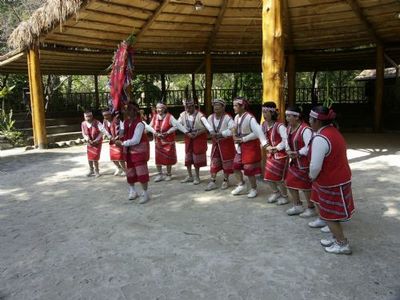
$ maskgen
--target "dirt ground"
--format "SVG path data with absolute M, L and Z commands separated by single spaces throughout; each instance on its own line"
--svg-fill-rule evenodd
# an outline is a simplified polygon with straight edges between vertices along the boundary
M 343 226 L 353 248 L 352 256 L 338 256 L 325 253 L 319 243 L 324 234 L 307 226 L 308 221 L 297 217 L 289 217 L 284 213 L 288 206 L 281 207 L 265 203 L 268 192 L 266 185 L 260 181 L 258 197 L 249 201 L 245 196 L 235 197 L 226 191 L 203 192 L 208 180 L 208 168 L 203 168 L 201 186 L 178 183 L 185 175 L 183 164 L 183 145 L 179 143 L 179 163 L 174 169 L 175 178 L 172 182 L 150 183 L 152 200 L 144 206 L 127 200 L 127 186 L 124 178 L 112 176 L 113 168 L 108 159 L 108 147 L 105 143 L 101 159 L 101 177 L 87 179 L 84 175 L 87 170 L 84 146 L 43 151 L 6 150 L 0 152 L 0 299 L 230 299 L 400 299 L 400 134 L 365 135 L 347 134 L 346 138 L 349 145 L 348 155 L 353 173 L 353 188 L 357 210 L 352 220 Z M 149 161 L 150 173 L 155 174 L 154 160 Z

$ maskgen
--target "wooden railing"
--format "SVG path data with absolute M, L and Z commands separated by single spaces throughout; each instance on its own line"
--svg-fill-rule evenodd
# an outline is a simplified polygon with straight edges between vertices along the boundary
M 110 96 L 109 92 L 99 93 L 99 100 L 97 103 L 95 93 L 79 93 L 63 94 L 57 95 L 45 100 L 46 111 L 71 111 L 76 110 L 81 111 L 85 108 L 89 108 L 96 109 L 109 106 Z M 364 86 L 350 87 L 334 87 L 329 89 L 329 93 L 325 88 L 318 88 L 316 91 L 317 98 L 320 103 L 324 102 L 328 96 L 332 98 L 335 103 L 367 103 L 369 100 L 366 95 L 366 91 Z M 144 95 L 141 91 L 134 93 L 133 97 L 142 107 L 149 107 L 153 105 L 162 98 L 161 91 L 149 92 L 145 92 Z M 168 90 L 165 95 L 164 100 L 169 106 L 180 105 L 185 97 L 185 90 Z M 237 93 L 247 99 L 253 104 L 261 103 L 262 95 L 262 88 L 255 88 L 238 91 Z M 296 88 L 296 103 L 301 104 L 308 104 L 312 102 L 312 88 L 304 87 Z M 222 98 L 230 105 L 235 95 L 232 89 L 212 89 L 212 98 Z M 17 99 L 15 97 L 7 97 L 4 101 L 4 105 L 6 110 L 11 108 L 15 111 L 21 111 L 26 109 L 26 105 L 22 103 L 22 99 Z M 204 104 L 204 90 L 197 90 L 197 96 L 200 104 Z M 287 100 L 287 90 L 284 90 L 285 97 Z

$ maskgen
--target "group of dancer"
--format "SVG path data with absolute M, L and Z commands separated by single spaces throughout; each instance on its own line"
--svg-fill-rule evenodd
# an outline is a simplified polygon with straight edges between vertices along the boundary
M 94 119 L 91 112 L 84 112 L 85 121 L 82 122 L 82 133 L 87 143 L 87 152 L 90 170 L 88 176 L 100 176 L 98 161 L 100 157 L 103 135 L 110 139 L 110 158 L 116 166 L 115 175 L 126 176 L 129 186 L 129 200 L 140 198 L 139 203 L 143 204 L 149 201 L 150 197 L 148 191 L 149 173 L 147 163 L 150 157 L 150 147 L 146 132 L 153 133 L 155 148 L 155 161 L 158 172 L 153 182 L 172 181 L 172 166 L 177 163 L 176 143 L 176 129 L 185 134 L 185 165 L 187 169 L 187 176 L 180 182 L 195 185 L 200 184 L 200 168 L 207 166 L 207 158 L 208 136 L 212 141 L 210 161 L 210 179 L 205 189 L 209 192 L 218 188 L 224 190 L 230 187 L 230 175 L 235 174 L 237 184 L 230 193 L 235 196 L 246 194 L 249 199 L 258 196 L 256 176 L 263 173 L 264 177 L 272 192 L 266 202 L 279 205 L 294 204 L 285 212 L 291 216 L 309 217 L 318 216 L 316 220 L 309 223 L 309 227 L 320 228 L 324 232 L 332 232 L 332 238 L 322 239 L 321 244 L 328 253 L 343 254 L 350 254 L 351 250 L 348 242 L 343 233 L 341 222 L 349 220 L 354 212 L 354 206 L 351 187 L 351 173 L 346 154 L 346 145 L 343 137 L 333 124 L 336 115 L 332 110 L 322 106 L 314 107 L 309 116 L 309 125 L 302 117 L 301 110 L 296 106 L 287 108 L 286 113 L 287 126 L 278 120 L 278 112 L 274 102 L 267 102 L 262 105 L 262 113 L 265 120 L 261 126 L 248 110 L 248 102 L 241 97 L 233 100 L 234 119 L 225 110 L 225 100 L 217 99 L 212 101 L 214 112 L 208 118 L 197 109 L 193 100 L 183 100 L 184 110 L 177 120 L 168 111 L 165 103 L 158 103 L 150 124 L 144 122 L 136 103 L 127 103 L 124 112 L 124 121 L 114 118 L 109 110 L 103 111 L 104 123 Z M 217 175 L 221 170 L 223 174 L 222 184 L 217 185 Z M 300 198 L 301 191 L 307 201 L 305 209 Z M 142 190 L 141 195 L 136 189 L 135 183 L 140 183 Z M 263 151 L 265 155 L 264 173 L 262 172 Z M 249 187 L 247 188 L 244 176 L 248 179 Z

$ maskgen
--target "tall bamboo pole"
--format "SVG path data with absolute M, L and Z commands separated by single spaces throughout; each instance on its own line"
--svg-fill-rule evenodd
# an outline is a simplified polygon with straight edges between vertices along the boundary
M 44 102 L 43 88 L 42 83 L 42 78 L 40 66 L 39 52 L 37 47 L 32 47 L 28 52 L 28 69 L 30 84 L 31 99 L 32 105 L 33 124 L 33 129 L 35 133 L 35 146 L 41 149 L 46 149 L 48 146 L 47 140 L 45 119 Z
M 382 128 L 382 105 L 383 101 L 384 79 L 384 49 L 382 45 L 378 45 L 376 51 L 377 49 L 376 56 L 376 71 L 375 94 L 375 99 L 374 122 L 374 130 L 379 132 Z
M 100 107 L 99 89 L 98 78 L 98 76 L 96 75 L 94 75 L 94 79 L 95 95 L 95 108 L 97 111 Z
M 212 98 L 212 78 L 211 59 L 211 54 L 207 52 L 206 57 L 206 61 L 205 65 L 206 71 L 206 84 L 205 103 L 205 110 L 207 115 L 210 115 L 212 112 L 212 102 L 211 104 Z
M 282 9 L 280 0 L 263 0 L 262 17 L 262 44 L 263 48 L 262 61 L 263 83 L 263 102 L 268 101 L 274 101 L 281 113 L 281 117 L 284 117 L 285 104 L 283 97 L 283 85 L 284 63 L 284 48 L 282 28 Z

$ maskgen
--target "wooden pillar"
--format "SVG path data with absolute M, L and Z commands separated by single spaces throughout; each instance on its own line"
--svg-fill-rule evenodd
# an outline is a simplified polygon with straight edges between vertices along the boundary
M 212 112 L 212 102 L 211 104 L 212 98 L 212 79 L 211 60 L 211 54 L 207 52 L 206 57 L 206 61 L 205 65 L 206 73 L 206 83 L 205 102 L 205 110 L 207 115 L 210 115 Z
M 35 141 L 35 146 L 41 149 L 45 149 L 48 147 L 46 131 L 45 115 L 44 106 L 44 100 L 42 80 L 40 65 L 39 52 L 37 48 L 38 47 L 34 47 L 28 51 L 28 70 L 30 87 L 31 97 L 31 108 L 32 112 L 34 137 Z
M 375 94 L 375 98 L 374 121 L 374 130 L 379 132 L 382 128 L 382 105 L 383 101 L 384 81 L 384 49 L 382 45 L 378 45 L 376 51 L 377 49 L 376 56 L 376 73 Z
M 94 75 L 94 79 L 95 95 L 95 109 L 98 110 L 100 106 L 99 90 L 98 83 L 98 76 L 96 75 Z
M 287 64 L 288 92 L 288 106 L 292 106 L 296 104 L 296 80 L 295 59 L 295 55 L 293 54 L 289 54 L 287 58 L 288 60 Z
M 284 53 L 282 18 L 282 9 L 280 0 L 263 0 L 262 15 L 262 41 L 263 51 L 262 56 L 263 102 L 272 101 L 276 103 L 281 115 L 281 119 L 284 118 L 285 106 L 283 95 Z
M 193 99 L 196 104 L 198 104 L 198 98 L 197 94 L 195 81 L 196 79 L 196 75 L 197 74 L 193 73 L 191 75 L 191 81 L 192 93 Z
M 35 124 L 34 111 L 34 103 L 31 88 L 32 77 L 30 65 L 30 56 L 28 52 L 27 55 L 27 61 L 28 71 L 29 87 L 30 105 L 30 110 L 32 121 L 32 134 L 35 148 L 37 145 L 37 134 L 35 130 L 36 128 Z

